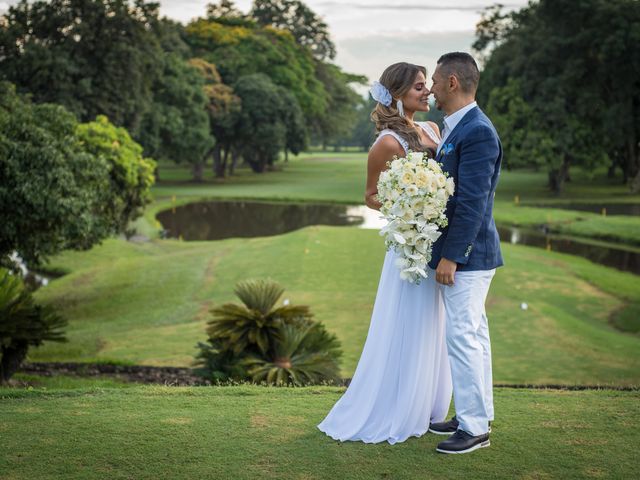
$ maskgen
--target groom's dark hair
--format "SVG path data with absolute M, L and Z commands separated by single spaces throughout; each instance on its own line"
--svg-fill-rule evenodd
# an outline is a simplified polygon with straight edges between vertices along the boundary
M 466 93 L 471 93 L 475 94 L 478 86 L 480 76 L 478 67 L 472 56 L 464 52 L 452 52 L 443 55 L 438 59 L 437 63 L 446 77 L 453 75 L 457 78 L 462 91 Z

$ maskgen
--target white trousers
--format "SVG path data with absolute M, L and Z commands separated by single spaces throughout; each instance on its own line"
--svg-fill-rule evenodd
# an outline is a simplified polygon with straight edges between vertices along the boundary
M 446 316 L 446 338 L 452 377 L 454 401 L 456 417 L 459 422 L 459 428 L 474 436 L 480 435 L 488 432 L 488 422 L 494 419 L 491 359 L 491 352 L 488 322 L 485 309 L 485 301 L 496 269 L 480 271 L 456 272 L 454 286 L 442 286 Z

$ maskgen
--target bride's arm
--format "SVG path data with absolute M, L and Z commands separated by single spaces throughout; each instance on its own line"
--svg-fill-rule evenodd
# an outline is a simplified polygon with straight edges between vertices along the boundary
M 387 162 L 392 160 L 395 154 L 400 157 L 404 156 L 404 151 L 399 144 L 391 135 L 381 138 L 371 149 L 368 156 L 367 177 L 365 192 L 365 203 L 368 207 L 376 210 L 380 210 L 381 204 L 377 199 L 377 183 L 381 172 L 387 169 Z

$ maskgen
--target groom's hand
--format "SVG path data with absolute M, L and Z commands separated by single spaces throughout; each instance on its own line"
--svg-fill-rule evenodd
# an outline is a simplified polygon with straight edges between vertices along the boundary
M 441 284 L 450 286 L 454 286 L 454 280 L 455 272 L 457 268 L 457 263 L 452 261 L 442 257 L 436 269 L 436 281 Z

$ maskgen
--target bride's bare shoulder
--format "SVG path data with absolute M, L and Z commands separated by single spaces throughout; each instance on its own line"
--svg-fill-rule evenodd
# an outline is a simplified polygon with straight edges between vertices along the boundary
M 425 122 L 435 131 L 438 136 L 441 136 L 441 133 L 438 125 L 437 124 L 437 123 L 430 121 Z
M 400 157 L 404 156 L 404 150 L 396 138 L 391 135 L 386 135 L 376 141 L 369 151 L 368 158 L 369 162 L 376 163 L 385 163 L 393 159 L 396 155 Z

